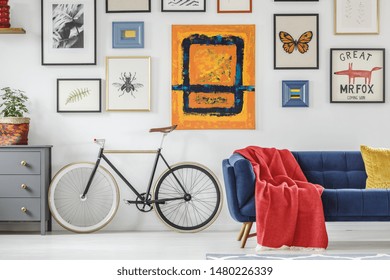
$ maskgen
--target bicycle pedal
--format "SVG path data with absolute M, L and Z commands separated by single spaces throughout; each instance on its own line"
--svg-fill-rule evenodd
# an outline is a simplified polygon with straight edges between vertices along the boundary
M 134 204 L 134 201 L 129 200 L 125 199 L 123 199 L 124 203 L 127 205 Z

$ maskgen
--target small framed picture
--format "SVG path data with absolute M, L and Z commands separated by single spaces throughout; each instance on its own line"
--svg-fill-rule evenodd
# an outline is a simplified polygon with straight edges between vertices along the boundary
M 307 80 L 290 80 L 286 81 L 282 81 L 282 107 L 309 107 L 309 81 Z
M 319 14 L 274 14 L 274 69 L 319 69 L 319 64 Z
M 57 79 L 57 112 L 64 113 L 86 113 L 101 112 L 101 79 Z
M 317 2 L 320 0 L 274 0 L 274 2 Z
M 334 0 L 335 34 L 379 34 L 379 0 Z
M 135 57 L 130 56 L 128 57 L 106 57 L 106 110 L 109 111 L 150 111 L 150 91 L 151 87 L 150 82 L 150 57 L 143 56 Z
M 106 0 L 106 13 L 150 13 L 151 11 L 151 0 Z
M 349 49 L 345 48 L 343 49 L 331 49 L 330 60 L 330 87 L 331 91 L 330 96 L 331 103 L 385 103 L 385 49 L 379 49 L 375 48 L 369 49 Z
M 161 11 L 164 12 L 205 12 L 206 10 L 206 0 L 161 0 Z
M 217 5 L 217 9 L 218 13 L 252 13 L 252 0 L 218 0 Z
M 42 11 L 41 18 L 41 29 L 42 33 L 41 38 L 42 50 L 41 65 L 96 65 L 96 0 L 63 0 L 59 2 L 58 0 L 41 0 L 41 7 Z
M 144 48 L 144 22 L 112 22 L 112 44 L 113 48 Z

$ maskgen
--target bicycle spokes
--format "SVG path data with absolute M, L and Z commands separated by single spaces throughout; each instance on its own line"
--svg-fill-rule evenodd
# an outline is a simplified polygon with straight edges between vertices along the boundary
M 156 209 L 158 214 L 166 224 L 181 231 L 198 231 L 208 226 L 214 219 L 219 212 L 221 201 L 219 186 L 213 176 L 204 168 L 195 164 L 183 164 L 175 167 L 168 171 L 162 176 L 155 189 L 155 200 L 167 200 L 165 204 L 156 204 Z M 187 194 L 183 194 L 180 184 L 185 188 Z M 182 197 L 182 199 L 173 199 L 178 197 Z

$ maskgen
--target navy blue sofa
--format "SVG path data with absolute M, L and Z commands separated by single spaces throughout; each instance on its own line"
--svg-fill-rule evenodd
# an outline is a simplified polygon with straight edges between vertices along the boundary
M 390 189 L 365 189 L 367 175 L 362 157 L 360 151 L 342 152 L 338 152 L 327 151 L 323 152 L 305 151 L 292 152 L 309 182 L 322 185 L 325 189 L 322 195 L 322 199 L 325 219 L 327 221 L 390 221 Z M 248 237 L 255 236 L 255 234 L 250 234 L 252 224 L 256 219 L 254 193 L 254 187 L 255 176 L 250 162 L 238 154 L 233 154 L 229 159 L 225 159 L 222 164 L 224 180 L 229 211 L 232 217 L 237 221 L 243 224 L 238 239 L 242 241 L 241 247 L 244 248 Z

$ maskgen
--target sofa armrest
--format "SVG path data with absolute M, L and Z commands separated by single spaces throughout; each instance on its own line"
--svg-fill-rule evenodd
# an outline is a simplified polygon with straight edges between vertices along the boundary
M 247 222 L 249 218 L 241 213 L 241 209 L 245 208 L 250 201 L 254 199 L 255 187 L 255 175 L 251 163 L 245 158 L 238 154 L 234 154 L 228 159 L 224 159 L 222 165 L 227 199 L 230 213 L 234 219 L 240 222 Z

